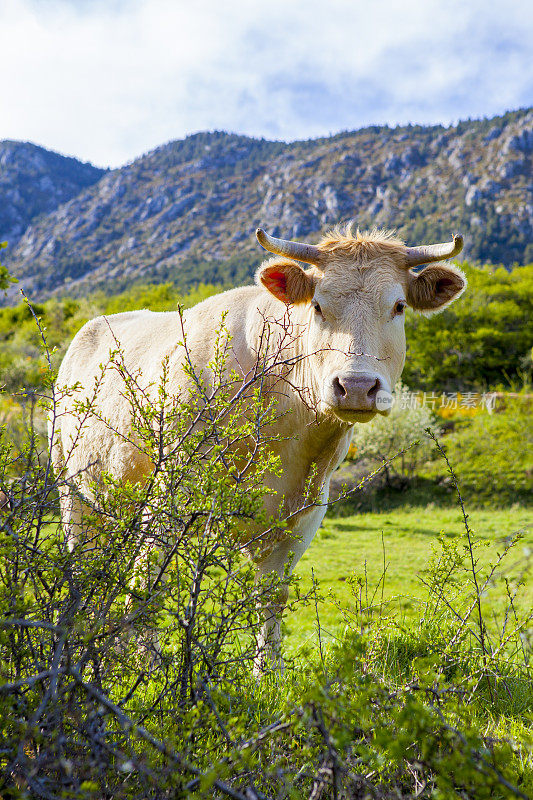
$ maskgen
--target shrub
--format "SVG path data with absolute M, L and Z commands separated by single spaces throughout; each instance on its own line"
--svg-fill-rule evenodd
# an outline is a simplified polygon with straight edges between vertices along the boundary
M 0 291 L 7 289 L 10 283 L 16 282 L 16 279 L 11 276 L 5 266 L 0 263 Z M 5 242 L 0 242 L 0 250 L 4 249 L 8 244 Z
M 444 440 L 446 451 L 460 478 L 465 496 L 470 503 L 482 504 L 503 505 L 510 502 L 532 503 L 531 489 L 533 474 L 533 463 L 531 443 L 531 420 L 530 401 L 518 399 L 501 412 L 490 414 L 485 412 L 467 421 L 459 421 Z M 428 474 L 434 477 L 442 473 L 439 462 L 435 462 Z
M 51 475 L 49 458 L 39 453 L 32 430 L 27 445 L 16 450 L 4 437 L 0 454 L 0 484 L 9 483 L 11 510 L 1 519 L 0 622 L 0 765 L 8 786 L 19 785 L 20 793 L 47 796 L 82 795 L 95 785 L 116 796 L 133 796 L 143 785 L 167 788 L 189 782 L 199 768 L 185 768 L 190 754 L 204 769 L 210 766 L 189 738 L 189 730 L 201 725 L 212 747 L 221 747 L 222 729 L 208 731 L 243 674 L 248 674 L 256 654 L 257 606 L 263 595 L 277 590 L 274 579 L 254 586 L 252 565 L 243 556 L 257 532 L 268 525 L 262 510 L 266 474 L 279 469 L 260 426 L 270 427 L 275 420 L 274 409 L 258 390 L 264 371 L 235 393 L 236 375 L 225 373 L 229 341 L 222 331 L 210 368 L 213 378 L 209 388 L 189 363 L 185 369 L 196 390 L 189 400 L 169 395 L 166 369 L 149 396 L 139 390 L 138 376 L 128 373 L 120 348 L 113 354 L 112 365 L 124 379 L 135 442 L 154 467 L 145 484 L 123 483 L 104 473 L 95 489 L 95 503 L 88 503 L 82 534 L 66 548 L 57 516 L 56 503 L 65 478 Z M 99 415 L 94 398 L 75 404 L 82 428 Z M 157 739 L 162 727 L 171 737 L 167 744 Z M 55 410 L 56 387 L 50 400 Z M 132 736 L 144 744 L 138 749 Z
M 440 314 L 427 317 L 419 314 L 410 314 L 406 321 L 406 335 L 408 343 L 408 355 L 403 375 L 408 384 L 422 390 L 433 392 L 452 391 L 484 391 L 491 388 L 521 385 L 528 380 L 526 359 L 533 339 L 533 317 L 531 301 L 533 294 L 533 265 L 514 268 L 510 271 L 488 267 L 475 268 L 462 264 L 468 279 L 468 289 L 458 302 L 447 308 Z

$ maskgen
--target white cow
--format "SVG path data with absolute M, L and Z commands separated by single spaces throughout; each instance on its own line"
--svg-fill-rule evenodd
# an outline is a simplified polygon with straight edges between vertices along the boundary
M 353 424 L 369 422 L 377 413 L 388 414 L 387 397 L 401 374 L 405 359 L 404 309 L 408 306 L 423 313 L 439 311 L 458 297 L 466 287 L 465 275 L 455 266 L 431 263 L 455 256 L 462 250 L 462 237 L 456 235 L 450 244 L 410 248 L 387 232 L 353 233 L 350 227 L 334 229 L 315 246 L 276 239 L 259 229 L 256 236 L 263 247 L 276 255 L 258 268 L 255 285 L 233 289 L 207 299 L 184 313 L 184 326 L 188 348 L 194 364 L 202 370 L 212 359 L 220 320 L 225 313 L 225 325 L 232 338 L 228 368 L 245 375 L 253 369 L 260 349 L 265 347 L 265 324 L 288 324 L 299 333 L 291 338 L 282 358 L 294 365 L 276 390 L 280 412 L 279 440 L 274 446 L 282 464 L 282 475 L 271 475 L 265 504 L 268 515 L 289 519 L 288 529 L 261 548 L 250 549 L 260 575 L 274 572 L 282 576 L 289 560 L 289 573 L 309 546 L 323 519 L 331 475 L 347 454 Z M 79 494 L 93 501 L 91 485 L 102 469 L 121 480 L 144 481 L 154 467 L 128 436 L 131 418 L 118 371 L 108 370 L 101 381 L 96 402 L 108 425 L 94 420 L 79 432 L 79 418 L 73 407 L 73 396 L 59 395 L 52 440 L 55 471 L 66 479 L 61 498 L 62 521 L 71 547 L 81 532 L 83 506 Z M 159 383 L 163 359 L 168 358 L 169 379 L 178 390 L 187 388 L 183 368 L 184 348 L 175 346 L 183 337 L 179 313 L 142 310 L 97 318 L 87 323 L 74 338 L 59 369 L 57 387 L 79 386 L 73 395 L 78 400 L 88 397 L 104 365 L 119 342 L 130 369 L 139 371 L 146 385 Z M 289 593 L 282 590 L 266 609 L 260 645 L 262 656 L 279 660 L 280 615 Z M 310 476 L 320 503 L 300 512 Z M 429 265 L 417 273 L 410 268 Z M 298 261 L 313 265 L 305 270 Z

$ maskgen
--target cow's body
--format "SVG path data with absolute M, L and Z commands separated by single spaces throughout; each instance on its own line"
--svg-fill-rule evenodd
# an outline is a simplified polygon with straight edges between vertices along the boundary
M 138 374 L 145 387 L 159 384 L 163 360 L 167 357 L 170 395 L 187 392 L 187 380 L 183 370 L 184 348 L 178 344 L 185 339 L 194 366 L 204 370 L 213 357 L 218 328 L 225 314 L 225 327 L 231 337 L 228 368 L 243 376 L 250 375 L 264 342 L 265 324 L 280 327 L 289 317 L 291 329 L 296 332 L 282 358 L 293 357 L 295 365 L 281 391 L 277 388 L 279 440 L 272 445 L 281 461 L 282 475 L 267 478 L 271 492 L 265 496 L 267 514 L 290 519 L 287 532 L 268 546 L 251 552 L 260 572 L 275 571 L 281 576 L 292 552 L 291 570 L 306 550 L 323 519 L 331 474 L 347 454 L 353 422 L 365 422 L 380 411 L 374 398 L 378 389 L 390 392 L 402 369 L 405 356 L 405 341 L 397 298 L 407 296 L 420 284 L 414 273 L 406 273 L 403 244 L 386 238 L 360 241 L 383 242 L 384 248 L 367 249 L 368 260 L 355 257 L 357 238 L 348 236 L 344 240 L 351 243 L 339 256 L 332 252 L 327 270 L 322 267 L 305 272 L 293 261 L 279 260 L 267 262 L 259 273 L 259 285 L 235 289 L 209 298 L 186 312 L 182 322 L 178 312 L 155 313 L 148 311 L 128 312 L 90 321 L 75 337 L 59 370 L 57 387 L 71 387 L 80 384 L 74 395 L 77 400 L 89 398 L 111 351 L 120 346 L 127 369 Z M 128 438 L 130 418 L 123 382 L 115 369 L 105 371 L 95 402 L 107 424 L 93 418 L 80 435 L 78 415 L 72 409 L 72 395 L 58 401 L 53 439 L 54 466 L 62 474 L 89 500 L 93 500 L 90 483 L 105 469 L 117 479 L 139 481 L 149 475 L 153 465 Z M 71 545 L 79 535 L 83 507 L 75 492 L 65 489 L 62 498 L 62 517 Z M 267 614 L 264 638 L 280 639 L 276 613 Z M 323 501 L 300 513 L 310 475 L 315 497 Z M 355 264 L 349 272 L 341 257 L 350 257 Z M 460 280 L 458 270 L 449 269 L 454 280 Z M 276 347 L 276 335 L 269 346 Z
M 263 326 L 263 315 L 281 318 L 284 312 L 279 303 L 258 287 L 246 287 L 232 290 L 210 298 L 184 313 L 183 323 L 178 312 L 134 311 L 97 318 L 86 324 L 75 337 L 62 363 L 57 380 L 57 387 L 73 386 L 83 374 L 82 386 L 63 402 L 59 399 L 56 417 L 56 465 L 60 467 L 64 454 L 68 453 L 66 477 L 70 477 L 88 500 L 94 500 L 92 484 L 104 469 L 120 480 L 140 480 L 150 472 L 152 465 L 129 438 L 130 420 L 128 404 L 123 395 L 124 383 L 115 370 L 101 370 L 119 343 L 128 372 L 141 372 L 143 386 L 157 390 L 161 375 L 163 359 L 169 358 L 169 394 L 182 394 L 188 389 L 183 369 L 184 349 L 178 344 L 185 338 L 193 364 L 203 367 L 212 359 L 221 319 L 225 313 L 225 329 L 231 338 L 227 370 L 235 369 L 244 376 L 255 367 Z M 343 459 L 349 446 L 351 425 L 335 419 L 324 419 L 317 423 L 315 412 L 298 399 L 289 385 L 284 383 L 283 390 L 276 392 L 279 417 L 276 431 L 280 438 L 277 448 L 283 468 L 282 477 L 271 476 L 269 483 L 273 492 L 266 496 L 267 512 L 272 517 L 280 511 L 284 516 L 300 508 L 310 470 L 318 468 L 326 500 L 330 474 Z M 106 422 L 93 415 L 82 434 L 78 437 L 79 415 L 65 413 L 73 396 L 79 403 L 91 397 L 97 379 L 101 379 L 94 405 Z M 290 543 L 293 549 L 303 535 L 307 547 L 324 516 L 324 507 L 310 509 L 299 516 L 297 540 Z M 277 557 L 272 553 L 267 562 L 274 565 Z M 281 568 L 287 558 L 280 556 Z M 69 443 L 78 439 L 75 449 Z

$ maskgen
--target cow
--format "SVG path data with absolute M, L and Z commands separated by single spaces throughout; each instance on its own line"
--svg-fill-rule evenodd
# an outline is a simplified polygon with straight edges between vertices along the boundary
M 52 455 L 55 471 L 65 479 L 61 484 L 61 515 L 67 539 L 74 547 L 82 529 L 83 503 L 79 496 L 92 500 L 92 482 L 98 477 L 96 470 L 108 470 L 117 480 L 145 481 L 153 466 L 128 435 L 129 418 L 121 378 L 112 370 L 100 380 L 98 404 L 109 425 L 93 421 L 80 432 L 71 394 L 65 393 L 63 387 L 76 387 L 76 399 L 90 396 L 101 367 L 119 343 L 129 364 L 138 371 L 146 385 L 158 381 L 165 357 L 170 378 L 186 389 L 182 349 L 175 346 L 185 335 L 189 354 L 196 367 L 204 370 L 212 358 L 221 317 L 232 340 L 227 368 L 248 375 L 264 342 L 265 324 L 289 320 L 298 331 L 288 345 L 293 360 L 277 396 L 280 412 L 275 447 L 282 470 L 266 479 L 270 490 L 263 499 L 268 517 L 286 519 L 288 524 L 265 545 L 249 549 L 259 577 L 277 574 L 283 583 L 265 608 L 255 671 L 271 666 L 281 668 L 280 641 L 280 617 L 288 598 L 287 579 L 319 529 L 326 510 L 331 475 L 347 455 L 353 425 L 370 422 L 377 414 L 388 415 L 392 390 L 403 369 L 406 353 L 404 322 L 406 306 L 427 315 L 441 310 L 460 296 L 467 284 L 461 269 L 441 262 L 457 255 L 463 247 L 462 236 L 454 235 L 450 243 L 409 248 L 390 231 L 354 232 L 350 225 L 333 228 L 315 245 L 279 239 L 258 228 L 256 236 L 263 248 L 273 255 L 257 269 L 255 285 L 231 289 L 211 297 L 183 313 L 141 310 L 99 317 L 87 323 L 74 338 L 59 369 L 57 384 L 61 389 L 52 425 Z M 305 505 L 311 477 L 317 502 Z M 287 347 L 282 357 L 287 364 Z

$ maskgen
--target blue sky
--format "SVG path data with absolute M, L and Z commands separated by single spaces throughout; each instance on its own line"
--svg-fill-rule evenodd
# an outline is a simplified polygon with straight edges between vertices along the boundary
M 261 0 L 0 0 L 0 138 L 28 140 L 103 166 L 118 166 L 165 142 L 201 130 L 219 129 L 276 139 L 310 138 L 373 124 L 422 123 L 450 123 L 462 118 L 489 116 L 533 103 L 532 61 L 533 11 L 526 0 Z

